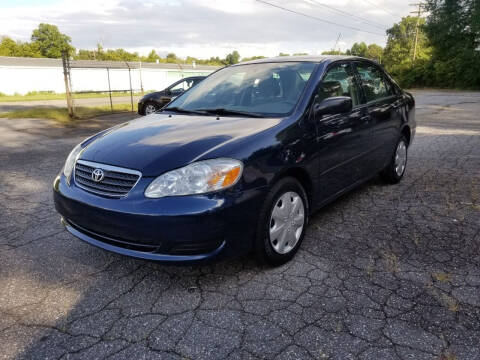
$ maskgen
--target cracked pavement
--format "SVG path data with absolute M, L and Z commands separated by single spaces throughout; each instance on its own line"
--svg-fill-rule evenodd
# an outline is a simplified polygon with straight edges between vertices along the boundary
M 200 267 L 173 267 L 127 258 L 98 249 L 78 240 L 63 230 L 52 203 L 51 184 L 71 148 L 88 135 L 123 120 L 117 116 L 90 121 L 74 127 L 65 127 L 43 120 L 0 120 L 0 359 L 400 359 L 431 360 L 480 359 L 480 93 L 416 91 L 418 133 L 410 150 L 406 176 L 400 184 L 389 187 L 376 178 L 315 214 L 311 219 L 304 242 L 294 260 L 279 268 L 260 267 L 251 257 Z

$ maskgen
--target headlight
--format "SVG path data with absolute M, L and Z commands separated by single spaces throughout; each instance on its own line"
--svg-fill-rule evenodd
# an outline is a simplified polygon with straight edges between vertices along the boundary
M 70 153 L 67 158 L 63 169 L 63 174 L 65 175 L 66 179 L 68 185 L 70 185 L 71 174 L 72 174 L 76 161 L 78 158 L 83 149 L 79 143 Z
M 242 162 L 232 159 L 221 158 L 196 162 L 182 168 L 168 172 L 156 178 L 147 188 L 144 195 L 149 198 L 157 198 L 169 196 L 178 196 L 205 193 L 230 187 L 237 183 L 242 174 L 243 166 Z

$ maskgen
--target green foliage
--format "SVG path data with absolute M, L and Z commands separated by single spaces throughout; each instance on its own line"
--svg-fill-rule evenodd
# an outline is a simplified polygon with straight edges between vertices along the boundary
M 430 13 L 424 28 L 432 46 L 433 80 L 438 86 L 464 88 L 480 88 L 480 52 L 475 49 L 480 46 L 480 0 L 427 0 L 427 9 Z
M 376 60 L 377 62 L 381 62 L 383 55 L 383 51 L 384 51 L 382 47 L 376 44 L 369 44 L 367 48 L 366 57 L 370 59 Z
M 445 87 L 480 89 L 480 51 L 475 50 L 480 47 L 480 0 L 426 0 L 427 19 L 407 16 L 387 30 L 388 39 L 385 49 L 376 44 L 368 45 L 364 42 L 354 43 L 352 47 L 344 52 L 338 50 L 323 51 L 323 55 L 353 55 L 369 58 L 383 64 L 388 71 L 405 87 L 420 86 Z M 235 64 L 240 61 L 240 54 L 235 50 L 222 59 L 218 56 L 207 59 L 200 59 L 190 56 L 182 59 L 172 52 L 162 58 L 153 48 L 147 56 L 141 56 L 136 52 L 129 52 L 123 49 L 105 49 L 99 44 L 95 50 L 80 49 L 76 54 L 71 44 L 71 38 L 60 32 L 56 25 L 42 23 L 33 31 L 30 42 L 15 41 L 8 37 L 1 37 L 0 42 L 0 56 L 35 57 L 61 58 L 62 51 L 67 51 L 77 60 L 135 61 L 222 66 Z M 264 58 L 262 56 L 252 56 L 241 60 L 246 61 Z M 417 27 L 418 31 L 415 61 L 413 60 Z M 290 56 L 290 54 L 280 52 L 278 56 Z M 295 53 L 294 56 L 309 55 L 305 53 Z
M 355 56 L 366 57 L 367 57 L 367 54 L 368 48 L 365 42 L 360 42 L 362 43 L 354 43 L 350 51 L 351 55 Z
M 70 45 L 71 41 L 70 37 L 60 32 L 57 26 L 50 24 L 41 23 L 38 28 L 33 31 L 31 38 L 33 44 L 38 47 L 40 53 L 43 57 L 54 58 L 59 58 L 62 56 L 62 52 L 66 51 L 69 54 L 73 54 L 75 49 Z
M 30 43 L 15 41 L 8 37 L 2 37 L 0 44 L 0 56 L 21 57 L 42 57 L 42 56 L 36 43 Z
M 250 57 L 242 58 L 242 62 L 250 61 L 254 60 L 261 59 L 265 58 L 265 56 L 254 56 Z
M 431 86 L 429 83 L 429 77 L 431 73 L 432 65 L 430 61 L 432 50 L 427 36 L 423 29 L 424 19 L 416 17 L 406 16 L 398 23 L 393 25 L 393 27 L 387 30 L 388 40 L 383 55 L 382 62 L 385 67 L 390 73 L 403 87 L 424 86 Z M 413 61 L 417 23 L 419 25 L 417 42 L 416 59 L 417 60 Z
M 351 49 L 346 50 L 346 52 L 342 52 L 341 50 L 331 50 L 322 52 L 322 55 L 350 55 L 359 56 L 372 59 L 380 63 L 383 56 L 383 48 L 376 44 L 371 44 L 367 46 L 367 44 L 363 42 L 361 43 L 354 43 Z
M 19 110 L 15 110 L 8 112 L 0 113 L 0 118 L 8 118 L 12 119 L 19 118 L 34 118 L 51 119 L 63 124 L 68 124 L 74 120 L 69 117 L 67 108 L 31 108 L 33 109 Z M 110 106 L 97 106 L 93 107 L 75 107 L 75 119 L 86 119 L 103 115 L 111 114 L 112 110 Z M 113 112 L 131 112 L 131 104 L 126 103 L 124 104 L 113 104 Z M 134 103 L 134 111 L 137 111 L 137 105 Z
M 325 55 L 345 55 L 347 54 L 339 50 L 330 50 L 328 51 L 324 51 L 320 54 Z
M 226 65 L 232 65 L 238 63 L 240 60 L 240 54 L 236 50 L 231 53 L 227 55 L 225 61 Z

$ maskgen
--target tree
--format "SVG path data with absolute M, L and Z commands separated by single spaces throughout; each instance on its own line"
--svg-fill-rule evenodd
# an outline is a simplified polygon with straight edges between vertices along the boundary
M 242 58 L 242 62 L 255 60 L 260 59 L 262 59 L 266 57 L 264 56 L 254 56 L 250 57 Z
M 166 57 L 166 62 L 169 63 L 178 63 L 179 61 L 179 60 L 175 53 L 168 53 Z
M 62 52 L 66 51 L 70 54 L 74 54 L 74 48 L 70 45 L 71 41 L 70 37 L 66 35 L 61 33 L 56 25 L 41 23 L 38 28 L 33 31 L 31 37 L 32 43 L 37 46 L 40 52 L 43 57 L 55 58 L 59 58 L 62 56 Z
M 21 52 L 20 46 L 15 41 L 8 37 L 2 37 L 2 39 L 0 43 L 0 56 L 11 56 L 9 57 L 16 56 L 23 56 L 19 53 Z
M 0 42 L 0 56 L 21 57 L 41 57 L 41 55 L 38 48 L 35 44 L 31 43 L 26 43 L 18 41 L 15 41 L 8 37 L 3 37 Z
M 382 47 L 376 44 L 370 44 L 369 46 L 368 44 L 366 56 L 367 58 L 375 60 L 380 63 L 382 59 L 383 55 L 383 51 L 384 51 Z
M 429 80 L 431 72 L 431 64 L 430 60 L 431 54 L 431 48 L 429 44 L 429 40 L 423 28 L 425 20 L 415 17 L 407 16 L 387 30 L 388 40 L 384 52 L 382 62 L 386 68 L 403 86 L 408 87 L 415 85 L 419 86 L 432 85 Z M 416 62 L 413 61 L 414 48 L 417 23 L 420 25 L 418 34 Z
M 404 63 L 409 63 L 413 60 L 414 44 L 417 22 L 420 24 L 417 45 L 417 59 L 428 59 L 430 56 L 430 50 L 428 44 L 428 39 L 422 27 L 425 22 L 424 18 L 419 20 L 415 17 L 408 16 L 403 18 L 399 23 L 393 25 L 393 27 L 387 30 L 388 37 L 384 55 L 386 64 L 390 65 Z
M 339 50 L 333 50 L 333 49 L 328 51 L 324 51 L 320 54 L 323 55 L 346 55 L 345 53 Z
M 228 65 L 232 65 L 238 63 L 240 60 L 240 54 L 236 50 L 226 56 L 225 60 L 225 64 Z
M 152 49 L 145 60 L 145 61 L 150 62 L 155 62 L 160 59 L 160 56 L 156 53 L 154 49 Z
M 353 56 L 367 57 L 367 53 L 368 49 L 366 44 L 365 42 L 357 43 L 355 42 L 352 47 L 350 51 Z
M 433 49 L 432 55 L 433 77 L 436 84 L 446 87 L 457 87 L 480 88 L 480 52 L 475 50 L 480 44 L 480 0 L 427 0 L 427 9 L 430 13 L 424 28 Z

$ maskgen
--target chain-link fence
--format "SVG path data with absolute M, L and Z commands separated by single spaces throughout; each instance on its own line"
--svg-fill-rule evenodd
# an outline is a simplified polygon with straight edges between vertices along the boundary
M 131 62 L 121 61 L 101 61 L 71 60 L 63 56 L 63 67 L 68 110 L 71 117 L 76 117 L 98 113 L 125 111 L 135 111 L 139 98 L 146 92 L 161 90 L 179 79 L 190 76 L 208 75 L 216 69 L 215 67 L 176 64 Z

